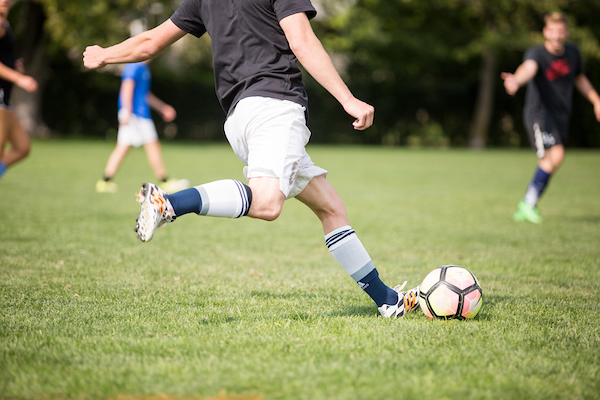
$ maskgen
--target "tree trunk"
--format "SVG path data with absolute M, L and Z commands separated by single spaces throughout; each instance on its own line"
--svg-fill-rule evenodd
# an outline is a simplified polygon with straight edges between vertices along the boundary
M 477 149 L 483 149 L 486 145 L 487 134 L 489 129 L 493 107 L 496 78 L 496 67 L 497 61 L 495 53 L 490 49 L 485 49 L 482 55 L 482 65 L 480 75 L 479 85 L 476 103 L 473 118 L 471 124 L 469 136 L 469 147 Z
M 18 56 L 24 59 L 25 74 L 33 77 L 38 83 L 38 90 L 33 93 L 29 93 L 17 87 L 14 88 L 11 98 L 17 115 L 24 129 L 28 132 L 31 137 L 48 137 L 50 133 L 42 118 L 41 100 L 46 76 L 45 75 L 47 64 L 46 51 L 43 33 L 44 24 L 46 17 L 41 4 L 33 0 L 28 0 L 26 8 L 27 27 L 19 36 L 17 44 Z

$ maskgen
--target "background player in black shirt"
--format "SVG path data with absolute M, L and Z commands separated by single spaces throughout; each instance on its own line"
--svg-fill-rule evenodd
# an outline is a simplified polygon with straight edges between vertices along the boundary
M 545 26 L 543 30 L 545 41 L 542 45 L 534 46 L 526 51 L 523 62 L 514 73 L 501 73 L 506 91 L 510 95 L 514 95 L 522 85 L 528 84 L 524 112 L 524 119 L 530 142 L 539 159 L 536 171 L 514 216 L 515 221 L 528 221 L 534 223 L 541 223 L 542 219 L 537 208 L 537 204 L 552 175 L 561 164 L 564 158 L 564 147 L 566 143 L 571 113 L 573 85 L 587 99 L 593 104 L 596 118 L 600 123 L 600 98 L 585 74 L 579 50 L 575 45 L 565 43 L 569 33 L 566 16 L 559 13 L 552 13 L 545 16 Z

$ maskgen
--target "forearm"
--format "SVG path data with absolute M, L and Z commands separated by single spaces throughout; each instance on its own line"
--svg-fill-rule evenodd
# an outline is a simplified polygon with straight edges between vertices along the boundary
M 156 111 L 161 112 L 162 110 L 167 104 L 152 93 L 150 91 L 147 96 L 148 103 L 151 108 Z
M 19 79 L 23 77 L 23 74 L 20 73 L 14 69 L 11 68 L 2 63 L 0 63 L 0 78 L 7 81 L 14 83 L 16 83 Z
M 131 63 L 144 61 L 152 58 L 158 55 L 162 50 L 153 45 L 151 36 L 145 32 L 130 38 L 118 44 L 103 49 L 101 63 L 106 64 Z
M 600 97 L 597 92 L 592 85 L 585 75 L 579 75 L 575 80 L 575 84 L 579 92 L 589 101 L 593 104 L 597 104 L 600 103 Z

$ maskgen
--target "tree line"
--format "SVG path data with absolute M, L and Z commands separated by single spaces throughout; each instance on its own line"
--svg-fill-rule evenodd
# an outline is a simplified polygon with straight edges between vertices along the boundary
M 309 120 L 314 142 L 446 147 L 526 146 L 527 142 L 522 122 L 523 90 L 513 98 L 505 94 L 500 77 L 502 71 L 515 71 L 527 47 L 542 42 L 543 14 L 553 11 L 563 11 L 570 19 L 571 41 L 580 47 L 589 80 L 600 90 L 600 26 L 594 19 L 600 12 L 600 4 L 595 0 L 427 0 L 312 0 L 319 13 L 312 24 L 350 88 L 360 98 L 376 107 L 376 121 L 373 127 L 362 133 L 352 131 L 349 119 L 337 102 L 305 73 L 306 84 L 310 99 Z M 81 64 L 81 52 L 89 44 L 110 45 L 129 37 L 133 23 L 140 27 L 151 28 L 167 19 L 182 0 L 16 0 L 9 16 L 27 72 L 40 82 L 40 90 L 34 95 L 15 90 L 15 107 L 31 136 L 110 137 L 116 136 L 116 100 L 120 82 L 118 66 L 101 72 L 85 71 Z M 157 120 L 157 126 L 166 138 L 193 140 L 223 140 L 222 127 L 224 116 L 214 94 L 209 36 L 197 39 L 188 35 L 152 62 L 154 92 L 178 110 L 177 123 L 166 125 Z M 593 117 L 591 106 L 581 96 L 575 94 L 569 146 L 600 147 L 600 127 Z

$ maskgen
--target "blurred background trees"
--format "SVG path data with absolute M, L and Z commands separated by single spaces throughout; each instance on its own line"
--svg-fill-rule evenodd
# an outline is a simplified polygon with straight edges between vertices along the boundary
M 523 89 L 514 98 L 505 94 L 500 77 L 500 71 L 514 71 L 521 61 L 525 48 L 542 41 L 543 14 L 557 10 L 566 13 L 571 21 L 571 40 L 581 48 L 588 78 L 600 90 L 600 26 L 593 19 L 600 11 L 600 3 L 594 0 L 346 0 L 313 0 L 319 14 L 312 24 L 353 92 L 376 107 L 376 124 L 367 131 L 358 133 L 350 129 L 351 118 L 344 113 L 339 104 L 305 73 L 306 83 L 311 100 L 309 125 L 313 133 L 312 142 L 381 144 L 386 145 L 482 147 L 491 146 L 526 146 L 527 142 L 522 122 Z M 15 90 L 15 102 L 29 132 L 34 136 L 116 137 L 116 114 L 120 67 L 111 67 L 99 72 L 83 70 L 80 53 L 89 44 L 110 45 L 125 39 L 134 31 L 153 27 L 167 19 L 178 6 L 181 0 L 15 0 L 9 18 L 17 36 L 19 49 L 29 73 L 41 82 L 41 90 L 32 96 Z M 152 63 L 154 92 L 178 109 L 176 124 L 156 123 L 166 138 L 197 140 L 223 140 L 222 125 L 225 117 L 215 97 L 211 65 L 210 38 L 197 39 L 188 35 Z M 584 147 L 600 147 L 600 125 L 594 119 L 591 105 L 577 93 L 575 100 L 569 145 Z

